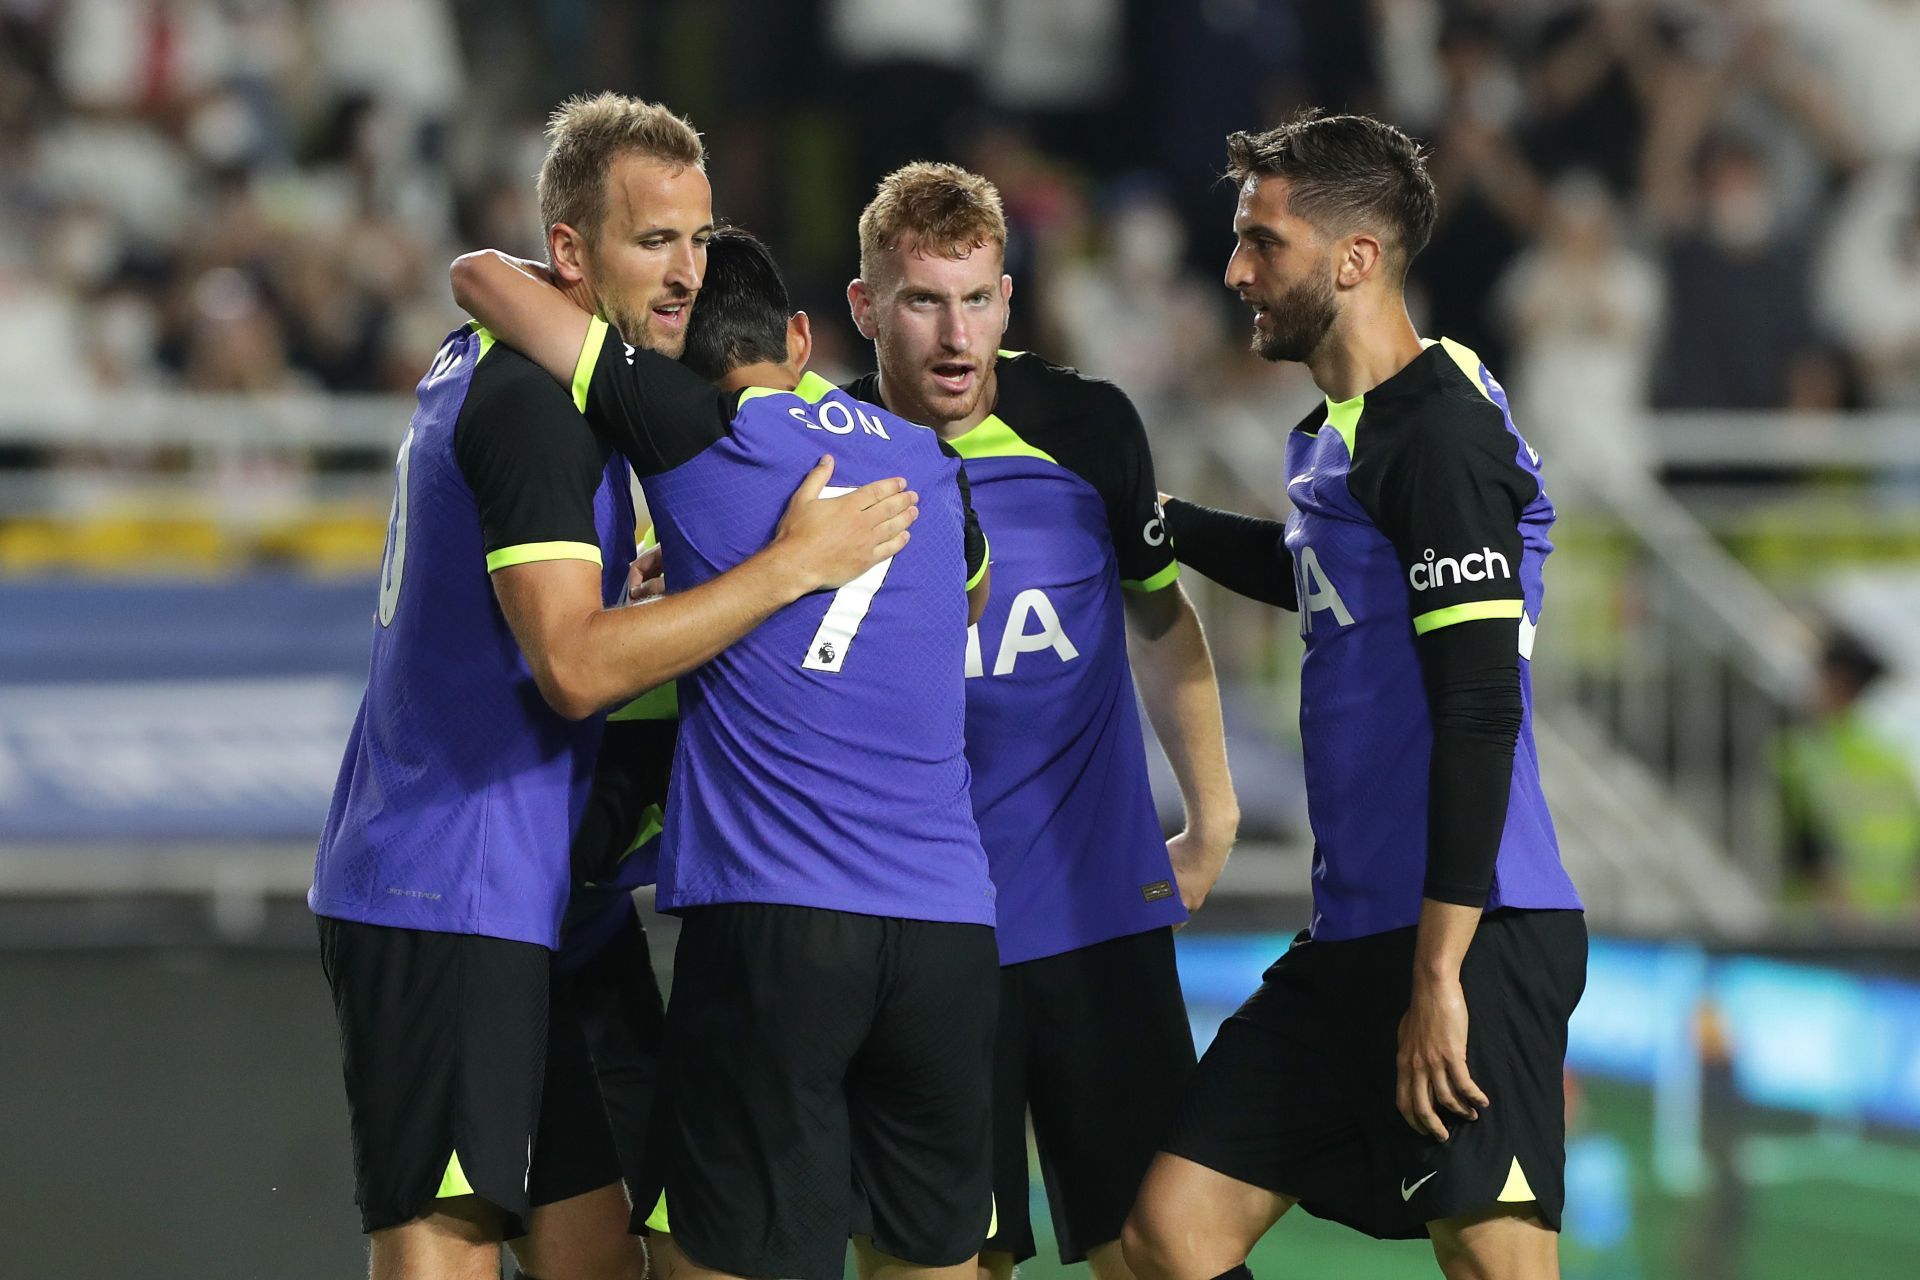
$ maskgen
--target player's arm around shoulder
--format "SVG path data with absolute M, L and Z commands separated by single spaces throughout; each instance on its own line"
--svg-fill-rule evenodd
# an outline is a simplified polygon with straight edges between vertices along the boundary
M 519 350 L 564 386 L 572 385 L 590 330 L 591 316 L 583 285 L 564 293 L 542 264 L 521 260 L 493 250 L 481 250 L 458 257 L 449 269 L 455 303 L 506 344 Z
M 643 694 L 708 662 L 779 609 L 813 591 L 836 589 L 906 547 L 919 498 L 899 476 L 881 480 L 828 500 L 819 497 L 833 470 L 831 457 L 821 459 L 794 493 L 770 544 L 738 566 L 694 588 L 623 607 L 603 607 L 598 563 L 537 562 L 503 567 L 493 574 L 495 592 L 544 698 L 562 717 L 583 719 Z

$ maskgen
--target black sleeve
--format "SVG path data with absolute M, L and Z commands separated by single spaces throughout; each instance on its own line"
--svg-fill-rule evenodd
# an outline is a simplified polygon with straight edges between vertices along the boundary
M 1480 907 L 1485 905 L 1507 816 L 1515 751 L 1523 713 L 1519 674 L 1518 621 L 1488 618 L 1431 631 L 1415 640 L 1432 722 L 1432 753 L 1429 771 L 1428 850 L 1423 896 L 1443 902 Z
M 685 463 L 729 433 L 732 415 L 730 398 L 671 358 L 626 344 L 618 332 L 597 316 L 592 322 L 572 384 L 574 400 L 591 425 L 626 456 L 638 475 L 656 475 Z
M 1089 468 L 1087 477 L 1100 491 L 1106 505 L 1110 534 L 1116 553 L 1123 586 L 1138 591 L 1156 591 L 1172 584 L 1179 576 L 1175 549 L 1158 502 L 1157 482 L 1144 424 L 1131 399 L 1120 388 L 1097 382 L 1103 398 L 1096 415 L 1105 423 L 1104 444 L 1097 466 Z
M 528 561 L 558 559 L 602 560 L 592 504 L 606 465 L 607 451 L 570 404 L 564 390 L 518 354 L 497 347 L 475 375 L 476 383 L 458 421 L 454 444 L 456 460 L 477 501 L 489 571 Z
M 1284 542 L 1285 522 L 1228 512 L 1172 498 L 1164 505 L 1166 526 L 1179 562 L 1240 595 L 1293 611 L 1298 608 L 1296 580 Z
M 1429 778 L 1427 897 L 1463 905 L 1484 906 L 1504 829 L 1522 711 L 1519 675 L 1520 627 L 1524 609 L 1521 520 L 1526 505 L 1539 492 L 1536 480 L 1516 461 L 1519 444 L 1492 403 L 1437 395 L 1418 419 L 1360 424 L 1348 487 L 1392 544 L 1407 584 L 1410 614 L 1433 728 Z
M 963 462 L 958 469 L 957 478 L 964 515 L 965 586 L 970 591 L 977 584 L 988 563 L 989 547 L 971 502 L 970 482 Z M 960 455 L 943 440 L 938 443 L 942 453 L 958 459 Z

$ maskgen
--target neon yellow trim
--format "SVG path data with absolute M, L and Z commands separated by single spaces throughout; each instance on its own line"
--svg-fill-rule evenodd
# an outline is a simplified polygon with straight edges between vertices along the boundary
M 515 545 L 499 549 L 489 554 L 485 560 L 488 573 L 510 566 L 526 563 L 567 559 L 590 561 L 596 565 L 603 564 L 600 549 L 592 544 L 567 541 L 550 541 Z
M 641 815 L 642 821 L 636 835 L 623 853 L 622 858 L 632 854 L 663 832 L 663 811 L 658 804 L 648 806 Z
M 1015 358 L 1026 355 L 1027 352 L 1020 350 L 1015 350 L 1001 349 L 997 351 L 997 355 L 1002 358 Z
M 658 545 L 657 530 L 653 524 L 649 524 L 640 534 L 637 540 L 637 551 L 645 551 Z
M 771 395 L 792 394 L 809 403 L 818 403 L 827 394 L 838 389 L 835 385 L 812 371 L 807 371 L 791 391 L 776 387 L 750 386 L 742 389 L 736 402 L 736 407 L 743 405 L 750 400 Z
M 1491 402 L 1492 398 L 1486 387 L 1482 377 L 1483 363 L 1477 353 L 1452 339 L 1442 337 L 1438 343 L 1477 390 Z
M 677 683 L 668 682 L 642 695 L 607 716 L 608 721 L 674 720 L 678 718 Z
M 1177 561 L 1171 563 L 1145 580 L 1122 580 L 1121 584 L 1123 588 L 1146 593 L 1156 592 L 1174 583 L 1179 577 L 1179 565 Z
M 479 352 L 475 362 L 484 358 L 497 341 L 496 336 L 478 322 L 469 320 L 468 326 L 479 338 Z
M 1502 1203 L 1529 1202 L 1538 1199 L 1526 1177 L 1516 1156 L 1512 1162 L 1507 1180 L 1495 1200 Z
M 990 544 L 983 531 L 983 556 L 981 565 L 973 574 L 966 583 L 966 590 L 971 592 L 987 573 L 991 563 L 991 549 Z
M 584 413 L 592 375 L 604 346 L 606 334 L 609 327 L 607 321 L 595 315 L 590 320 L 589 328 L 575 365 L 571 385 L 572 398 L 577 410 Z
M 986 1238 L 990 1239 L 998 1233 L 999 1223 L 997 1209 L 997 1195 L 990 1193 L 990 1221 L 986 1234 Z
M 436 1199 L 475 1194 L 474 1190 L 464 1173 L 457 1150 L 452 1154 L 435 1195 Z
M 1423 635 L 1435 630 L 1468 621 L 1488 619 L 1521 618 L 1524 610 L 1524 601 L 1519 598 L 1468 602 L 1427 612 L 1413 617 L 1413 624 L 1416 635 Z
M 979 424 L 962 435 L 947 441 L 948 445 L 963 458 L 1022 456 L 1035 457 L 1059 465 L 1052 456 L 1021 439 L 1008 424 L 995 415 L 990 415 Z
M 1354 454 L 1357 425 L 1363 409 L 1364 398 L 1364 394 L 1340 402 L 1327 401 L 1327 425 L 1333 427 L 1342 439 L 1351 459 Z
M 664 1191 L 660 1195 L 658 1202 L 645 1221 L 645 1226 L 650 1230 L 665 1233 L 671 1233 L 666 1197 Z
M 809 403 L 818 403 L 827 394 L 838 389 L 835 385 L 812 371 L 806 371 L 793 392 Z

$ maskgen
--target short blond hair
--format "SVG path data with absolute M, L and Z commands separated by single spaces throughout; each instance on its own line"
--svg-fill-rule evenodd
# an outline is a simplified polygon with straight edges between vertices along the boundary
M 991 244 L 1005 252 L 1007 227 L 1000 194 L 990 181 L 955 164 L 917 161 L 893 171 L 879 182 L 875 195 L 859 219 L 860 267 L 863 278 L 872 279 L 880 256 L 896 248 L 909 237 L 917 250 L 961 259 L 976 248 Z
M 704 168 L 705 151 L 700 135 L 687 120 L 660 104 L 605 91 L 597 95 L 571 97 L 553 111 L 546 130 L 549 145 L 536 184 L 544 230 L 564 222 L 592 239 L 606 211 L 608 174 L 616 159 L 634 152 L 673 166 Z

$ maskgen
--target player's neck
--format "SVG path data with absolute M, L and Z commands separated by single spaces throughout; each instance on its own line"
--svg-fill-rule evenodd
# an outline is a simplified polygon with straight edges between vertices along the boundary
M 1397 292 L 1371 309 L 1352 316 L 1329 333 L 1319 348 L 1306 362 L 1315 382 L 1330 401 L 1341 402 L 1366 393 L 1410 364 L 1423 350 L 1420 337 L 1406 311 L 1403 299 Z
M 761 387 L 784 391 L 792 391 L 799 385 L 803 371 L 784 363 L 768 361 L 739 366 L 722 377 L 718 384 L 721 390 L 731 395 L 751 387 Z

